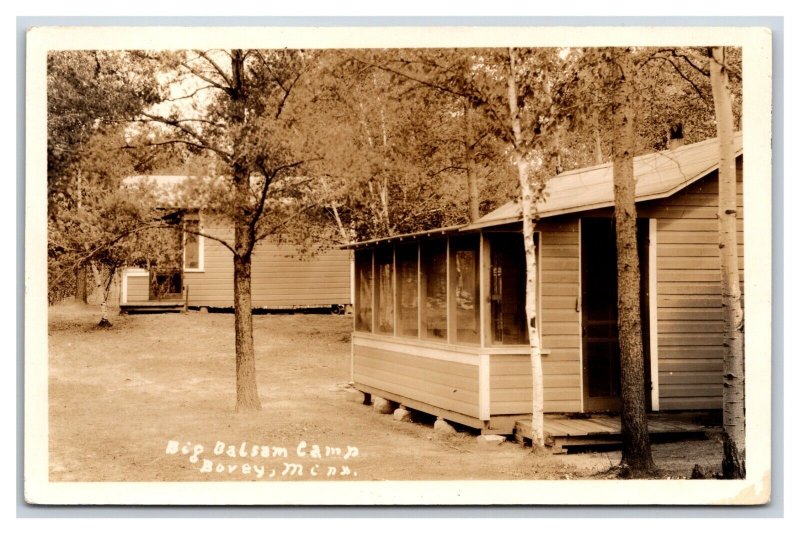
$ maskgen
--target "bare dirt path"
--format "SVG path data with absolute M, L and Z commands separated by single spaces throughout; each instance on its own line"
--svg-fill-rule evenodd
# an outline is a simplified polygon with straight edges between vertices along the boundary
M 117 316 L 111 329 L 96 329 L 96 310 L 71 304 L 52 307 L 49 316 L 49 422 L 50 480 L 55 481 L 161 481 L 330 479 L 389 480 L 532 479 L 597 478 L 619 461 L 619 452 L 560 455 L 534 455 L 529 449 L 510 442 L 490 449 L 479 447 L 474 435 L 464 432 L 449 436 L 435 433 L 430 424 L 395 422 L 391 416 L 373 413 L 370 407 L 345 400 L 349 375 L 351 317 L 320 315 L 260 315 L 253 317 L 259 389 L 263 411 L 241 415 L 234 412 L 233 315 L 200 313 Z M 721 445 L 717 439 L 654 446 L 655 458 L 665 477 L 687 478 L 695 462 L 712 472 L 721 460 Z M 303 466 L 303 472 L 285 473 L 287 462 Z M 344 459 L 348 446 L 357 448 L 358 455 Z M 190 460 L 199 444 L 203 447 L 194 464 Z M 288 457 L 274 456 L 285 448 Z M 318 459 L 313 447 L 319 445 Z

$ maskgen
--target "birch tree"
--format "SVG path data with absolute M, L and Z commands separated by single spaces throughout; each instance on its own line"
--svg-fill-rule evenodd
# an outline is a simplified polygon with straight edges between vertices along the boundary
M 509 48 L 448 51 L 431 51 L 402 55 L 382 67 L 411 83 L 427 87 L 467 102 L 471 111 L 470 118 L 478 117 L 488 125 L 492 136 L 505 145 L 504 156 L 514 166 L 518 188 L 517 199 L 521 207 L 526 261 L 526 320 L 531 350 L 532 402 L 532 440 L 535 446 L 544 446 L 543 409 L 543 381 L 538 318 L 536 253 L 534 238 L 537 204 L 543 197 L 544 179 L 554 167 L 556 159 L 548 157 L 556 144 L 554 140 L 559 118 L 553 106 L 552 88 L 561 68 L 558 49 L 519 49 Z
M 537 321 L 537 313 L 539 306 L 537 299 L 537 279 L 536 250 L 534 240 L 534 232 L 536 215 L 535 208 L 543 188 L 541 184 L 537 186 L 532 183 L 534 175 L 530 172 L 529 149 L 530 142 L 526 142 L 522 131 L 518 101 L 518 68 L 517 52 L 512 48 L 508 49 L 508 101 L 511 125 L 513 133 L 513 158 L 517 168 L 520 187 L 520 201 L 523 224 L 523 238 L 526 262 L 526 287 L 525 302 L 526 322 L 530 343 L 530 356 L 532 385 L 532 414 L 531 427 L 533 443 L 538 446 L 544 446 L 544 405 L 542 360 Z
M 733 479 L 745 478 L 746 472 L 745 466 L 744 347 L 744 318 L 741 299 L 737 245 L 737 187 L 735 153 L 733 139 L 733 116 L 726 50 L 723 46 L 709 49 L 709 64 L 719 144 L 719 248 L 720 252 L 723 318 L 723 458 L 722 469 L 724 478 Z

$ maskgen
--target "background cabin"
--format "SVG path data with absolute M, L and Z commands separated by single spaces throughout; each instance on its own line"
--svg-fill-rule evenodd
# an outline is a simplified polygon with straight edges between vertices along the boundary
M 128 268 L 121 275 L 120 306 L 122 310 L 153 311 L 191 307 L 233 308 L 233 255 L 222 243 L 191 232 L 201 232 L 233 243 L 233 229 L 206 217 L 196 210 L 183 214 L 180 224 L 173 233 L 177 242 L 175 249 L 181 252 L 173 259 L 150 269 Z M 254 251 L 252 262 L 252 303 L 254 308 L 277 310 L 329 308 L 341 313 L 352 305 L 351 284 L 351 253 L 346 250 L 336 249 L 304 258 L 295 247 L 268 239 L 258 243 Z M 160 177 L 144 177 L 165 187 L 179 182 L 185 177 L 164 176 Z
M 531 417 L 531 371 L 524 306 L 525 266 L 519 205 L 510 202 L 471 224 L 348 245 L 355 250 L 355 311 L 352 347 L 352 381 L 357 389 L 487 432 L 512 433 L 515 421 Z M 641 266 L 642 319 L 645 350 L 648 410 L 721 409 L 722 383 L 722 319 L 718 241 L 718 145 L 715 139 L 637 158 L 634 163 L 638 217 L 638 248 Z M 608 164 L 564 173 L 548 180 L 536 227 L 539 321 L 543 359 L 545 412 L 617 412 L 619 408 L 619 349 L 616 300 L 617 289 L 612 166 Z M 742 265 L 742 134 L 736 136 L 740 259 Z

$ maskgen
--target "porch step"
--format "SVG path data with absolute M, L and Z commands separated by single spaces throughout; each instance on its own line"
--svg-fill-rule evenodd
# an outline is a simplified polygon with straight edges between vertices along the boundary
M 574 418 L 563 415 L 545 415 L 544 422 L 545 445 L 552 448 L 555 453 L 567 452 L 571 449 L 589 448 L 593 447 L 614 448 L 621 448 L 621 423 L 619 417 L 598 414 L 583 418 Z M 659 443 L 689 439 L 706 439 L 706 427 L 683 420 L 679 417 L 671 417 L 667 414 L 658 414 L 648 418 L 648 427 L 652 443 Z M 517 420 L 514 431 L 518 439 L 532 439 L 530 420 Z
M 120 304 L 120 313 L 154 313 L 179 312 L 183 310 L 185 304 L 183 300 L 171 300 L 169 301 L 146 301 Z

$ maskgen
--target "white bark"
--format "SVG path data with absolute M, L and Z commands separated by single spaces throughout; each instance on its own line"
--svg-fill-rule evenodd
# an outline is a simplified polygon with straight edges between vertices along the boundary
M 543 378 L 541 354 L 538 331 L 537 316 L 536 250 L 534 241 L 535 215 L 535 201 L 529 167 L 523 148 L 524 144 L 517 102 L 517 96 L 515 54 L 513 49 L 509 49 L 510 71 L 508 77 L 508 91 L 509 107 L 514 137 L 514 155 L 521 191 L 521 202 L 523 222 L 523 234 L 526 262 L 526 303 L 525 307 L 530 346 L 532 384 L 532 414 L 531 427 L 533 444 L 544 446 L 543 399 Z
M 723 473 L 726 478 L 744 478 L 745 472 L 744 323 L 740 288 L 737 237 L 737 191 L 735 153 L 733 143 L 733 117 L 728 76 L 724 64 L 724 48 L 718 46 L 712 50 L 712 56 L 709 64 L 720 148 L 719 181 L 719 245 L 721 265 L 722 298 L 724 338 L 723 343 L 723 445 L 724 450 Z

